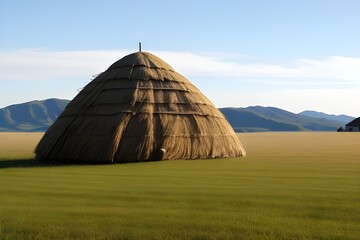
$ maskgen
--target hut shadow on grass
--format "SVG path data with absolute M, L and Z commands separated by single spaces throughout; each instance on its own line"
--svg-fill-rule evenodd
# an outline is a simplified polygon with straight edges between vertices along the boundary
M 49 167 L 64 166 L 79 165 L 83 165 L 77 163 L 77 164 L 69 162 L 65 162 L 55 161 L 57 162 L 49 161 L 43 161 L 36 159 L 14 159 L 12 160 L 0 160 L 0 169 L 5 168 L 24 168 L 43 167 Z
M 0 169 L 9 168 L 24 168 L 45 167 L 49 167 L 70 166 L 81 166 L 98 165 L 102 165 L 123 164 L 133 164 L 146 163 L 144 162 L 130 162 L 116 163 L 92 162 L 75 162 L 67 161 L 51 160 L 51 161 L 35 159 L 20 159 L 4 160 L 0 159 Z M 155 161 L 145 161 L 148 162 L 158 162 L 158 160 L 153 160 Z

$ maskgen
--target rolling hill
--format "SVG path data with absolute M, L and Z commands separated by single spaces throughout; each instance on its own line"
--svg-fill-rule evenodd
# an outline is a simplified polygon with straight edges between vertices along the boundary
M 277 108 L 272 107 L 253 106 L 245 108 L 221 108 L 219 109 L 226 117 L 236 132 L 242 132 L 275 131 L 334 131 L 341 126 L 345 125 L 347 119 L 353 120 L 353 117 L 343 118 L 336 118 L 336 116 L 327 114 L 307 111 L 297 114 Z M 46 131 L 48 127 L 52 124 L 61 113 L 69 102 L 69 100 L 57 99 L 49 99 L 40 101 L 33 101 L 25 103 L 13 105 L 0 109 L 0 131 L 25 131 L 29 132 L 40 131 Z M 316 117 L 307 116 L 311 114 Z
M 64 109 L 67 104 L 68 104 L 69 100 L 53 99 L 46 99 L 48 100 L 37 101 L 33 101 L 25 103 L 19 104 L 11 105 L 7 107 L 0 109 L 0 131 L 32 131 L 30 132 L 39 131 L 46 131 L 48 127 L 52 124 Z
M 341 122 L 345 124 L 346 124 L 354 120 L 354 117 L 353 117 L 346 115 L 338 115 L 328 114 L 321 112 L 306 110 L 307 111 L 300 112 L 299 115 L 302 115 L 315 118 L 332 120 L 334 121 Z
M 316 118 L 294 113 L 277 108 L 272 107 L 253 106 L 245 108 L 221 108 L 219 109 L 226 117 L 236 132 L 242 132 L 272 131 L 334 131 L 339 127 L 344 125 L 344 122 L 320 118 Z

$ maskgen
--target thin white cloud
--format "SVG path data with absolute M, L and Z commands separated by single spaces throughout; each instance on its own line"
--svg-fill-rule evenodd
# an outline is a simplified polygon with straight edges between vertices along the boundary
M 328 58 L 323 60 L 315 60 L 303 59 L 299 60 L 299 66 L 304 70 L 305 76 L 312 77 L 327 78 L 342 79 L 351 81 L 359 83 L 360 79 L 360 58 L 347 57 L 341 56 L 332 56 Z
M 106 70 L 108 66 L 118 59 L 118 57 L 128 53 L 125 51 L 74 51 L 52 52 L 35 49 L 25 49 L 20 51 L 0 53 L 0 69 L 1 73 L 0 80 L 47 80 L 63 78 L 80 77 L 87 79 L 92 75 Z
M 336 79 L 343 82 L 356 83 L 360 83 L 360 58 L 356 58 L 340 56 L 331 56 L 325 59 L 318 60 L 302 59 L 294 60 L 291 67 L 288 67 L 276 64 L 270 64 L 254 63 L 248 64 L 243 62 L 239 62 L 220 60 L 214 57 L 189 53 L 182 53 L 160 52 L 157 54 L 167 60 L 181 72 L 192 76 L 223 77 L 257 78 L 276 78 L 281 79 L 298 78 L 309 79 L 312 81 L 329 81 L 329 79 Z
M 344 83 L 359 84 L 360 78 L 360 58 L 356 58 L 341 56 L 331 56 L 325 59 L 318 60 L 310 59 L 301 59 L 295 60 L 290 67 L 277 64 L 271 64 L 255 63 L 253 58 L 250 64 L 243 61 L 235 61 L 227 54 L 216 53 L 212 54 L 199 54 L 183 52 L 153 52 L 174 67 L 174 69 L 191 79 L 191 77 L 222 77 L 245 78 L 271 79 L 279 82 L 285 82 L 293 78 L 301 78 L 308 82 L 324 82 L 325 84 L 331 80 L 335 80 Z M 130 52 L 125 50 L 73 51 L 64 51 L 60 52 L 52 51 L 46 51 L 39 49 L 25 49 L 11 52 L 4 52 L 0 53 L 0 80 L 47 80 L 63 78 L 80 77 L 87 79 L 92 75 L 106 70 L 112 63 Z

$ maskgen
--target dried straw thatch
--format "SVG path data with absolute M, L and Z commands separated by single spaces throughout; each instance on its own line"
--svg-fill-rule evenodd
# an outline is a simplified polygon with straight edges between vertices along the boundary
M 143 52 L 138 52 L 126 56 L 113 64 L 104 72 L 99 75 L 87 85 L 83 89 L 68 105 L 64 111 L 44 135 L 35 150 L 37 158 L 41 159 L 101 163 L 148 161 L 166 159 L 190 159 L 244 156 L 245 152 L 240 142 L 230 125 L 220 112 L 192 83 L 159 58 L 149 53 Z

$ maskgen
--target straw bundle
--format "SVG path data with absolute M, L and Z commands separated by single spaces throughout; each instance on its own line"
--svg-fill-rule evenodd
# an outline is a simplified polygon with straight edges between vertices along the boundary
M 85 87 L 68 105 L 64 111 L 44 135 L 35 150 L 37 158 L 41 159 L 99 163 L 132 162 L 149 161 L 167 159 L 191 159 L 245 156 L 245 151 L 230 125 L 218 109 L 188 80 L 159 58 L 149 53 L 143 52 L 138 52 L 126 56 L 113 64 L 104 72 L 99 75 Z

